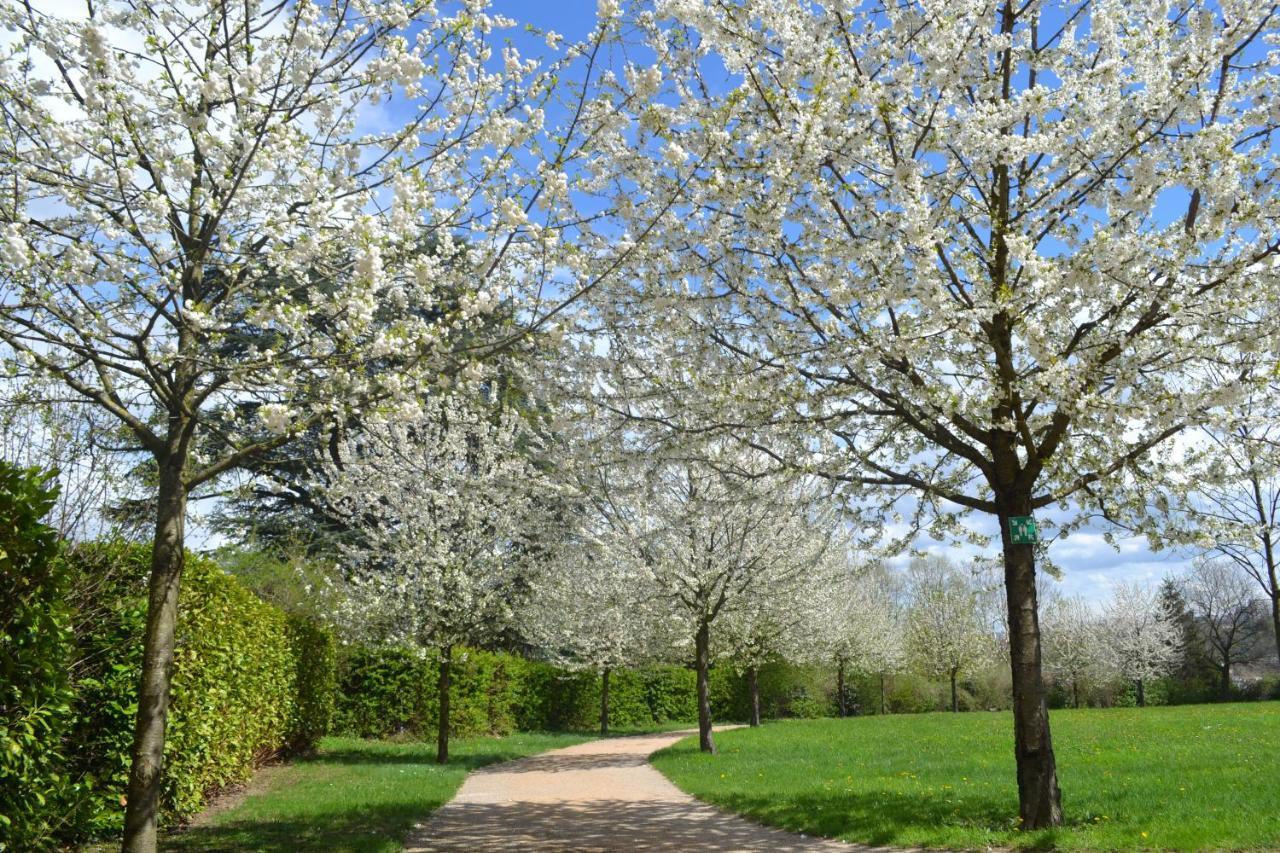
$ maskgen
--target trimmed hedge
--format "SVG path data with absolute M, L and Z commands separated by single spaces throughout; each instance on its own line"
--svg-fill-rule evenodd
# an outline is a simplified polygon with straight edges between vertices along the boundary
M 332 633 L 303 617 L 291 614 L 287 618 L 287 629 L 295 670 L 295 696 L 287 732 L 286 749 L 295 754 L 313 751 L 320 738 L 331 730 L 336 694 L 336 643 Z
M 247 779 L 256 764 L 285 749 L 306 750 L 327 732 L 335 687 L 334 644 L 329 634 L 261 601 L 207 558 L 188 554 L 180 596 L 178 632 L 166 742 L 162 806 L 165 821 L 180 820 L 198 811 L 210 792 Z M 75 614 L 74 721 L 67 739 L 67 766 L 81 786 L 64 839 L 71 841 L 117 834 L 123 825 L 122 798 L 127 782 L 145 618 L 150 547 L 119 543 L 94 543 L 70 549 L 65 560 L 74 579 L 71 600 Z
M 70 693 L 67 674 L 71 634 L 69 613 L 65 600 L 67 581 L 65 568 L 56 558 L 59 543 L 56 532 L 41 521 L 51 508 L 57 493 L 45 474 L 0 461 L 0 616 L 0 850 L 38 850 L 52 846 L 51 837 L 62 812 L 60 804 L 69 792 L 58 745 L 69 718 Z
M 601 679 L 596 672 L 571 672 L 505 652 L 459 649 L 454 652 L 450 698 L 452 736 L 505 735 L 515 731 L 593 731 L 598 728 Z M 433 737 L 437 720 L 437 657 L 406 649 L 355 646 L 344 650 L 339 660 L 339 686 L 334 717 L 334 731 L 358 737 Z M 640 727 L 696 719 L 693 671 L 678 666 L 658 666 L 635 670 L 617 670 L 610 674 L 610 724 L 615 727 Z

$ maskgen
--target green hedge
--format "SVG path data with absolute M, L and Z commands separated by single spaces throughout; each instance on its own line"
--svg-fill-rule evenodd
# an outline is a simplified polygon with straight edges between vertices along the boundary
M 163 808 L 166 821 L 179 820 L 199 810 L 210 792 L 244 780 L 262 760 L 285 749 L 307 750 L 328 728 L 335 686 L 334 646 L 331 636 L 259 600 L 207 558 L 188 554 L 180 596 L 178 632 L 166 742 Z M 72 605 L 75 616 L 74 721 L 66 741 L 68 769 L 81 786 L 64 837 L 68 840 L 109 836 L 121 829 L 141 661 L 150 548 L 122 543 L 94 543 L 70 549 L 65 559 L 73 579 Z
M 573 672 L 504 652 L 455 649 L 450 694 L 452 735 L 459 737 L 508 734 L 514 731 L 593 731 L 598 727 L 601 679 L 597 672 Z M 334 716 L 334 731 L 358 737 L 433 737 L 437 719 L 437 656 L 404 649 L 358 646 L 345 648 L 339 659 L 339 685 Z M 610 725 L 620 728 L 641 727 L 696 719 L 693 671 L 678 666 L 657 666 L 634 670 L 618 670 L 610 675 Z
M 295 698 L 287 731 L 286 749 L 295 754 L 313 751 L 320 738 L 331 730 L 336 694 L 336 644 L 333 634 L 306 618 L 290 614 L 288 618 L 288 634 L 295 667 Z
M 65 601 L 67 582 L 65 568 L 56 558 L 59 542 L 55 531 L 41 521 L 53 505 L 57 490 L 49 486 L 47 475 L 0 461 L 0 606 L 0 850 L 35 850 L 49 847 L 69 789 L 59 749 L 60 740 L 69 719 L 70 694 L 67 673 L 71 636 L 69 611 Z

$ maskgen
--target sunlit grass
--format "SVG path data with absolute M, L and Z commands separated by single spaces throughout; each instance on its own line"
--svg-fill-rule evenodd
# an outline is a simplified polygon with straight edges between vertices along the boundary
M 584 736 L 553 734 L 518 734 L 507 737 L 457 739 L 450 743 L 451 763 L 443 766 L 434 763 L 435 743 L 362 741 L 357 739 L 325 738 L 317 754 L 272 773 L 269 788 L 251 796 L 234 808 L 218 814 L 207 824 L 167 836 L 161 848 L 180 851 L 334 851 L 338 853 L 380 853 L 401 850 L 403 840 L 412 826 L 451 798 L 469 771 L 476 768 L 582 742 Z
M 1073 850 L 1280 850 L 1280 703 L 1054 711 L 1051 718 L 1067 824 L 1056 831 L 1018 832 L 1011 717 L 1004 713 L 934 714 L 784 722 L 717 734 L 721 755 L 705 757 L 690 738 L 656 755 L 654 764 L 684 790 L 725 808 L 788 829 L 882 845 L 976 848 L 990 845 Z

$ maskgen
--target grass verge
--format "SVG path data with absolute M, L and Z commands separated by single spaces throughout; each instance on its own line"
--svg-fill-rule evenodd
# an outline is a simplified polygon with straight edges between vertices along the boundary
M 378 853 L 399 851 L 410 827 L 451 798 L 467 774 L 476 768 L 582 742 L 587 737 L 561 734 L 521 733 L 506 737 L 458 739 L 450 743 L 451 762 L 443 766 L 434 763 L 434 743 L 369 741 L 327 737 L 315 755 L 271 771 L 263 790 L 255 791 L 236 807 L 217 812 L 204 823 L 166 836 L 160 846 L 167 851 L 333 851 L 337 853 Z
M 1278 850 L 1280 841 L 1280 703 L 1253 703 L 1053 712 L 1051 720 L 1067 823 L 1056 831 L 1018 832 L 1011 717 L 1004 713 L 932 714 L 782 722 L 717 734 L 718 756 L 699 754 L 695 740 L 687 739 L 655 756 L 653 763 L 682 789 L 703 800 L 760 821 L 792 830 L 872 844 L 972 849 L 989 846 L 1073 850 Z

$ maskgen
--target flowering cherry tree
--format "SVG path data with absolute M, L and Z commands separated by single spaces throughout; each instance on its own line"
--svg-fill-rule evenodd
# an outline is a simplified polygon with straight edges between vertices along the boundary
M 522 420 L 460 391 L 444 400 L 431 400 L 420 416 L 372 423 L 341 441 L 328 475 L 327 499 L 333 513 L 360 534 L 355 545 L 346 547 L 345 583 L 336 616 L 345 629 L 376 639 L 433 651 L 439 655 L 437 762 L 447 763 L 449 740 L 449 692 L 454 646 L 495 639 L 504 629 L 515 628 L 518 603 L 537 568 L 537 520 L 553 491 L 536 469 Z
M 815 530 L 815 535 L 830 540 L 824 557 L 781 583 L 757 586 L 726 610 L 713 643 L 713 656 L 726 661 L 737 673 L 746 677 L 749 701 L 749 724 L 754 727 L 761 723 L 759 668 L 770 661 L 784 660 L 799 663 L 814 659 L 820 644 L 815 631 L 836 579 L 848 572 L 848 553 L 847 536 L 839 529 Z
M 996 646 L 984 613 L 989 609 L 983 599 L 985 592 L 976 582 L 974 577 L 941 557 L 914 558 L 907 572 L 906 593 L 905 640 L 909 656 L 917 667 L 933 675 L 948 678 L 950 687 L 951 712 L 958 712 L 957 680 L 959 675 L 992 660 Z
M 1162 444 L 1230 399 L 1238 388 L 1214 383 L 1203 368 L 1243 338 L 1273 336 L 1274 313 L 1252 309 L 1276 302 L 1278 79 L 1268 45 L 1277 12 L 1270 3 L 1098 3 L 1091 0 L 923 0 L 891 5 L 765 0 L 670 0 L 634 15 L 657 65 L 618 82 L 623 92 L 652 94 L 626 130 L 639 152 L 621 164 L 630 180 L 619 184 L 637 210 L 679 185 L 684 200 L 655 230 L 624 298 L 667 306 L 719 347 L 737 371 L 700 380 L 723 385 L 732 416 L 706 411 L 712 421 L 777 426 L 767 445 L 778 456 L 863 488 L 862 500 L 882 511 L 901 501 L 937 534 L 960 534 L 959 515 L 979 512 L 998 522 L 1008 608 L 1020 825 L 1031 830 L 1061 823 L 1060 798 L 1043 680 L 1033 545 L 1013 540 L 1010 519 L 1118 493 L 1137 507 L 1141 494 L 1125 490 L 1137 469 L 1162 463 Z
M 849 568 L 832 578 L 828 588 L 820 594 L 814 628 L 819 639 L 815 646 L 819 659 L 826 663 L 835 662 L 837 670 L 837 699 L 840 715 L 847 716 L 846 677 L 849 670 L 878 675 L 880 688 L 880 713 L 885 713 L 884 679 L 887 674 L 900 670 L 906 660 L 902 602 L 893 577 L 881 565 L 853 570 Z
M 535 648 L 561 666 L 596 670 L 601 676 L 600 734 L 605 737 L 609 731 L 610 676 L 613 670 L 669 656 L 671 638 L 664 636 L 664 625 L 658 607 L 659 600 L 650 578 L 628 550 L 609 547 L 608 540 L 587 534 L 554 551 L 547 571 L 538 579 L 530 600 L 522 607 L 518 616 L 522 634 Z
M 677 633 L 693 640 L 699 715 L 699 740 L 702 751 L 714 752 L 708 676 L 713 654 L 712 631 L 736 608 L 772 595 L 787 600 L 803 576 L 819 567 L 832 546 L 820 492 L 813 483 L 771 476 L 760 455 L 725 443 L 714 443 L 694 453 L 636 460 L 629 467 L 611 473 L 612 485 L 603 490 L 600 505 L 615 547 L 629 549 L 644 569 L 678 627 Z
M 561 65 L 590 57 L 604 30 L 545 67 L 493 43 L 513 22 L 488 12 L 484 2 L 355 2 L 121 3 L 3 3 L 0 25 L 8 34 L 0 51 L 0 158 L 7 166 L 0 198 L 0 340 L 34 372 L 58 381 L 123 424 L 157 467 L 154 551 L 133 760 L 127 796 L 124 849 L 153 851 L 188 496 L 321 420 L 340 420 L 346 409 L 395 405 L 421 384 L 414 367 L 436 382 L 482 357 L 485 342 L 456 340 L 457 324 L 511 296 L 522 295 L 522 327 L 541 325 L 558 306 L 540 299 L 549 270 L 564 271 L 563 301 L 589 286 L 572 257 L 560 263 L 565 174 L 594 115 L 570 109 L 568 128 L 548 127 L 545 108 Z M 415 250 L 425 237 L 439 247 L 429 256 Z M 440 289 L 459 297 L 449 304 L 434 298 Z M 246 427 L 246 412 L 268 432 Z
M 1049 596 L 1044 608 L 1044 660 L 1046 670 L 1056 677 L 1069 683 L 1073 707 L 1080 707 L 1079 691 L 1081 682 L 1103 674 L 1107 658 L 1104 625 L 1100 614 L 1083 598 L 1054 595 Z
M 1169 674 L 1183 652 L 1181 631 L 1177 623 L 1162 607 L 1158 594 L 1152 587 L 1135 584 L 1123 583 L 1116 586 L 1103 608 L 1103 622 L 1106 647 L 1106 665 L 1109 672 L 1135 684 L 1137 705 L 1145 707 L 1145 684 L 1151 680 Z

